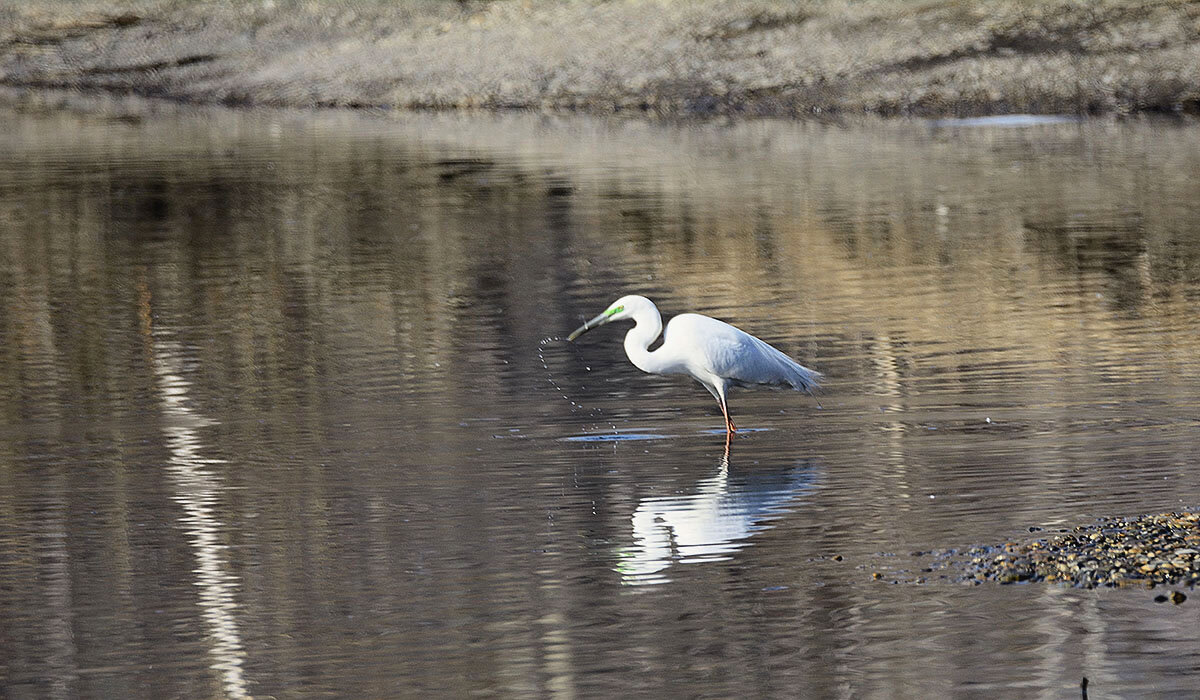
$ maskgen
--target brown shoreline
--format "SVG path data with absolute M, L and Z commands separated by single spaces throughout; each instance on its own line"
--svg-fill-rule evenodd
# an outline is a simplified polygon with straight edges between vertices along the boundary
M 35 1 L 0 7 L 0 86 L 22 93 L 67 89 L 165 98 L 191 103 L 301 107 L 360 107 L 621 112 L 666 116 L 742 115 L 747 116 L 874 115 L 957 116 L 1022 113 L 1063 114 L 1200 113 L 1200 3 L 1165 0 L 1080 3 L 1063 0 L 905 3 L 832 1 L 791 3 L 754 1 L 673 3 L 662 0 L 536 0 L 359 2 L 272 0 L 196 4 L 174 0 L 131 0 L 115 3 Z

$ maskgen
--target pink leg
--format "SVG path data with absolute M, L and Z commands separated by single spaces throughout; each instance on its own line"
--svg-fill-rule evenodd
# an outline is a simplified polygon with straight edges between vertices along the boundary
M 725 401 L 720 401 L 720 402 L 728 434 L 736 433 L 737 429 L 729 415 Z

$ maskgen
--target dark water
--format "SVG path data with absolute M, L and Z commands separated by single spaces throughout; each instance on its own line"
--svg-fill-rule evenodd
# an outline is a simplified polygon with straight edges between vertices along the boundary
M 1084 675 L 1094 697 L 1176 697 L 1200 687 L 1199 594 L 1175 608 L 1141 588 L 1084 591 L 1042 584 L 968 586 L 941 579 L 911 553 L 1030 539 L 1029 530 L 1200 505 L 1200 313 L 1200 128 L 1170 123 L 875 124 L 853 127 L 767 122 L 678 126 L 522 117 L 408 117 L 154 110 L 116 115 L 102 112 L 5 113 L 0 145 L 0 677 L 6 697 L 471 697 L 1076 697 Z M 739 392 L 730 404 L 741 427 L 726 460 L 718 406 L 691 380 L 642 375 L 622 356 L 620 327 L 598 329 L 570 347 L 557 339 L 629 291 L 653 297 L 667 315 L 699 310 L 743 326 L 829 377 L 819 404 L 801 393 Z

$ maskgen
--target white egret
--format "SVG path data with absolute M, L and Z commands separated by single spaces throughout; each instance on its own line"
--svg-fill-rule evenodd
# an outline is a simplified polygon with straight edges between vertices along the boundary
M 652 301 L 640 295 L 628 295 L 616 300 L 602 313 L 582 325 L 567 337 L 572 341 L 587 331 L 614 321 L 632 319 L 636 325 L 625 335 L 624 348 L 631 362 L 644 372 L 658 374 L 685 374 L 700 382 L 717 400 L 723 413 L 728 436 L 737 430 L 730 417 L 727 402 L 727 390 L 732 386 L 745 387 L 756 385 L 786 386 L 811 393 L 818 385 L 822 374 L 803 366 L 767 343 L 725 322 L 701 314 L 686 313 L 675 316 L 667 325 L 662 346 L 651 352 L 649 347 L 663 330 L 661 315 Z

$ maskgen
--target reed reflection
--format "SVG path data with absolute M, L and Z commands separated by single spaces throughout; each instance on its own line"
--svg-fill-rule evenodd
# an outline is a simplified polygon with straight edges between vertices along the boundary
M 741 471 L 731 467 L 730 453 L 727 449 L 719 459 L 713 475 L 698 482 L 694 493 L 688 495 L 646 498 L 639 503 L 631 517 L 633 545 L 618 552 L 621 560 L 616 569 L 626 585 L 664 584 L 670 580 L 664 572 L 673 565 L 721 561 L 749 545 L 748 539 L 757 533 L 770 528 L 770 522 L 783 516 L 795 507 L 796 501 L 815 490 L 819 474 L 818 467 L 808 460 L 800 460 L 782 469 Z

